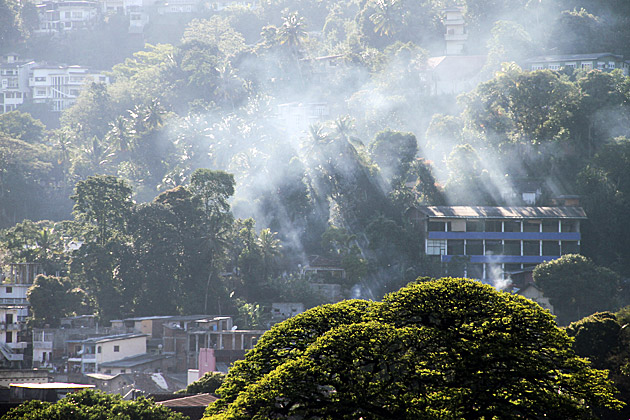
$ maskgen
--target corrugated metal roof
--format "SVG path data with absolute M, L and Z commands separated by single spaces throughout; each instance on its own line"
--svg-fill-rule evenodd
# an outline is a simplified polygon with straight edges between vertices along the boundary
M 215 396 L 207 393 L 197 395 L 174 399 L 158 402 L 155 404 L 170 407 L 178 407 L 201 406 L 207 406 L 212 403 L 219 399 Z
M 539 56 L 528 59 L 524 61 L 529 63 L 542 62 L 570 61 L 588 60 L 594 60 L 609 56 L 612 56 L 620 60 L 624 58 L 620 55 L 618 55 L 607 52 L 602 53 L 579 54 L 557 55 Z
M 419 211 L 429 217 L 440 218 L 495 219 L 587 219 L 586 212 L 580 207 L 492 207 L 470 206 L 427 206 L 425 207 L 420 207 Z

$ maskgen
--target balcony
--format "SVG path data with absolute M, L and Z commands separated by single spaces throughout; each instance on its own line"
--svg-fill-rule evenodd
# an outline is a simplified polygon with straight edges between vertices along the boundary
M 466 33 L 462 33 L 464 34 L 445 34 L 445 40 L 448 41 L 466 41 L 468 38 L 468 34 Z
M 428 239 L 469 239 L 508 240 L 557 240 L 576 241 L 580 240 L 580 232 L 453 232 L 431 231 L 428 234 Z
M 17 342 L 13 343 L 6 343 L 6 344 L 9 348 L 13 350 L 20 349 L 26 349 L 26 348 L 28 344 L 27 342 Z
M 85 362 L 90 363 L 94 363 L 96 359 L 96 354 L 90 353 L 86 354 L 83 354 L 82 357 L 82 361 Z
M 52 350 L 53 346 L 53 342 L 51 341 L 33 341 L 33 348 L 36 349 Z

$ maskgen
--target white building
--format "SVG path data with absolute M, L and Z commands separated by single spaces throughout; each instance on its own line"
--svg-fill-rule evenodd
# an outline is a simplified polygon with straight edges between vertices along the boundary
M 99 6 L 98 2 L 89 0 L 63 1 L 53 0 L 49 0 L 37 5 L 39 21 L 39 28 L 34 32 L 37 34 L 58 34 L 70 31 L 89 28 L 97 22 L 99 17 Z
M 570 69 L 579 69 L 587 71 L 595 69 L 609 72 L 619 68 L 626 77 L 629 73 L 630 65 L 622 56 L 606 52 L 601 53 L 581 54 L 557 55 L 539 56 L 525 60 L 525 64 L 524 68 L 531 71 L 547 69 L 557 71 L 565 68 Z
M 210 0 L 209 5 L 210 9 L 216 11 L 220 11 L 231 8 L 236 7 L 243 7 L 253 9 L 257 9 L 259 6 L 259 0 Z
M 33 102 L 49 104 L 52 111 L 63 111 L 74 104 L 82 89 L 89 83 L 109 83 L 109 78 L 102 74 L 93 72 L 86 68 L 81 66 L 51 65 L 36 65 L 31 68 L 29 79 L 29 84 L 31 89 Z
M 305 103 L 293 102 L 284 104 L 278 105 L 278 118 L 280 123 L 281 129 L 291 136 L 299 135 L 307 131 L 310 125 L 324 121 L 329 118 L 330 112 L 327 102 Z
M 443 9 L 444 16 L 443 23 L 445 27 L 446 55 L 460 55 L 465 53 L 465 45 L 468 38 L 468 34 L 465 28 L 465 22 L 461 8 L 455 7 Z
M 146 354 L 147 347 L 146 346 L 148 334 L 136 333 L 122 334 L 92 338 L 81 341 L 81 352 L 80 357 L 68 359 L 69 365 L 73 363 L 80 364 L 80 369 L 81 373 L 101 373 L 99 367 L 102 363 L 115 361 L 134 356 L 142 355 Z
M 0 113 L 10 112 L 17 109 L 29 95 L 30 91 L 28 78 L 30 70 L 35 64 L 32 60 L 20 60 L 16 54 L 6 54 L 0 63 Z
M 26 323 L 29 312 L 29 303 L 27 299 L 27 293 L 37 275 L 43 273 L 39 264 L 29 263 L 18 263 L 10 265 L 10 272 L 4 275 L 0 290 L 0 351 L 3 363 L 13 366 L 20 365 L 24 360 L 24 351 L 30 338 L 26 336 Z

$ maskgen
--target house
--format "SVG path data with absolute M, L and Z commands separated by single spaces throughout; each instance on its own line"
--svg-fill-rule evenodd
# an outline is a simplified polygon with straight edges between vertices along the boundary
M 28 80 L 30 70 L 36 63 L 30 60 L 20 60 L 18 54 L 6 54 L 0 63 L 0 114 L 16 110 L 29 97 L 30 91 Z
M 19 367 L 29 363 L 25 359 L 25 353 L 31 337 L 26 334 L 27 328 L 26 322 L 29 314 L 29 303 L 27 299 L 27 291 L 32 286 L 36 276 L 43 273 L 41 265 L 34 263 L 14 263 L 9 266 L 10 272 L 3 275 L 2 284 L 0 284 L 0 353 L 2 357 L 0 363 L 6 366 Z
M 280 322 L 299 314 L 305 311 L 305 307 L 303 303 L 297 302 L 293 303 L 279 302 L 273 302 L 271 310 L 271 317 L 273 322 Z
M 104 363 L 124 359 L 133 356 L 142 355 L 146 354 L 146 340 L 147 334 L 137 333 L 130 333 L 128 334 L 119 334 L 85 339 L 80 341 L 81 350 L 77 357 L 68 359 L 69 371 L 76 371 L 79 367 L 81 373 L 103 373 L 101 365 Z
M 515 293 L 529 299 L 539 304 L 542 308 L 547 310 L 553 314 L 554 310 L 553 306 L 550 302 L 549 298 L 545 297 L 541 289 L 533 283 L 529 283 L 525 286 L 517 290 Z
M 260 5 L 258 0 L 210 0 L 208 4 L 209 8 L 214 11 L 222 11 L 230 8 L 239 7 L 247 8 L 252 9 L 257 9 Z
M 11 400 L 13 402 L 22 402 L 32 400 L 39 400 L 49 402 L 55 402 L 65 397 L 68 393 L 77 392 L 86 389 L 94 388 L 94 385 L 52 382 L 54 383 L 14 383 L 10 384 Z
M 162 405 L 172 410 L 180 413 L 188 417 L 192 420 L 198 420 L 202 419 L 206 408 L 212 403 L 218 400 L 218 397 L 211 395 L 213 394 L 203 393 L 205 394 L 200 394 L 156 402 L 157 405 Z
M 605 52 L 600 53 L 538 56 L 525 60 L 524 68 L 531 71 L 547 69 L 557 71 L 565 68 L 587 70 L 591 70 L 595 69 L 603 71 L 612 71 L 619 68 L 625 76 L 629 76 L 630 63 L 624 60 L 623 56 Z
M 330 113 L 329 107 L 327 102 L 316 102 L 308 103 L 292 102 L 278 105 L 278 120 L 280 124 L 280 129 L 285 132 L 288 136 L 298 136 L 306 132 L 310 126 L 316 123 L 325 121 L 329 117 Z
M 75 31 L 92 27 L 98 21 L 100 8 L 97 1 L 87 0 L 46 0 L 36 5 L 39 19 L 39 28 L 34 31 L 35 34 L 60 34 L 71 31 Z
M 458 7 L 452 7 L 443 10 L 443 24 L 445 28 L 445 55 L 428 58 L 425 68 L 419 73 L 420 80 L 425 84 L 430 95 L 454 95 L 474 89 L 483 79 L 482 70 L 486 64 L 487 59 L 486 55 L 466 55 L 466 46 L 468 35 L 465 26 L 462 9 Z
M 580 224 L 587 216 L 581 207 L 478 207 L 456 206 L 428 206 L 418 208 L 424 234 L 425 254 L 439 259 L 447 268 L 451 265 L 450 275 L 464 276 L 479 279 L 507 279 L 510 273 L 529 268 L 544 262 L 556 259 L 565 254 L 579 253 L 581 236 L 580 231 Z
M 30 68 L 29 81 L 33 103 L 49 104 L 52 111 L 60 112 L 68 108 L 73 105 L 80 94 L 81 90 L 89 83 L 109 83 L 109 77 L 81 66 L 75 65 L 68 66 L 64 65 L 38 64 Z
M 303 73 L 308 73 L 312 82 L 322 82 L 329 78 L 338 74 L 340 70 L 346 67 L 346 55 L 327 55 L 329 56 L 324 56 L 309 58 L 301 58 L 299 61 L 303 68 Z

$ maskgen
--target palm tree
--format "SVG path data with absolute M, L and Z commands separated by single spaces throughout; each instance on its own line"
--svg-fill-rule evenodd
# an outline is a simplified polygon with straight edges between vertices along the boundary
M 133 148 L 133 136 L 136 131 L 130 128 L 129 120 L 123 116 L 118 116 L 113 122 L 109 123 L 110 129 L 107 135 L 108 140 L 110 140 L 113 146 L 115 146 L 121 153 L 125 154 Z
M 256 241 L 261 252 L 263 265 L 263 279 L 267 279 L 269 268 L 274 260 L 281 255 L 281 250 L 282 246 L 279 239 L 276 238 L 277 233 L 273 232 L 268 228 L 262 229 Z
M 399 29 L 401 24 L 400 13 L 400 5 L 399 0 L 376 0 L 375 5 L 375 10 L 373 14 L 369 16 L 370 21 L 374 24 L 374 31 L 381 36 L 390 36 L 396 33 Z
M 303 17 L 300 17 L 296 11 L 283 17 L 283 23 L 278 32 L 278 38 L 281 45 L 286 45 L 295 58 L 301 83 L 304 84 L 299 59 L 302 42 L 307 38 L 306 25 Z

